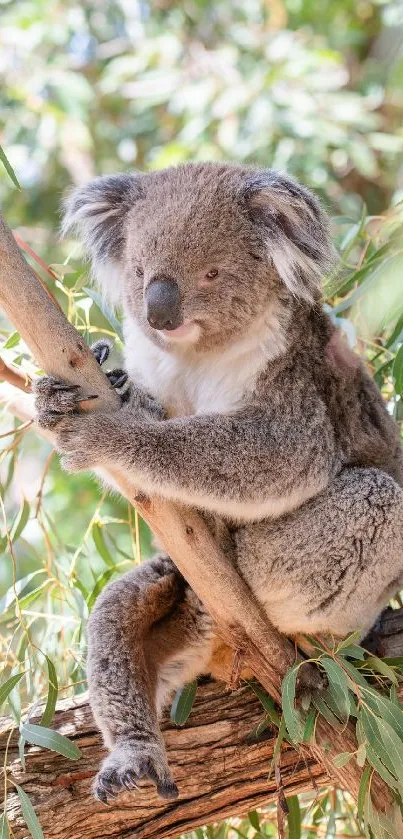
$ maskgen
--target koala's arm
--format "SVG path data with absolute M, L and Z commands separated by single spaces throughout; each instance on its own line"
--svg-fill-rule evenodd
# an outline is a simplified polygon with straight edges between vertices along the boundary
M 115 413 L 98 413 L 67 417 L 57 426 L 59 449 L 64 453 L 64 466 L 72 471 L 82 468 L 111 467 L 127 474 L 139 489 L 170 499 L 202 507 L 221 514 L 238 515 L 248 518 L 262 517 L 270 511 L 264 506 L 272 501 L 279 513 L 320 492 L 340 467 L 335 447 L 333 431 L 321 401 L 313 396 L 306 398 L 298 410 L 287 405 L 276 413 L 260 406 L 252 407 L 232 415 L 213 414 L 161 420 L 130 402 Z M 262 507 L 261 514 L 257 508 L 260 503 Z M 244 506 L 250 503 L 250 512 Z

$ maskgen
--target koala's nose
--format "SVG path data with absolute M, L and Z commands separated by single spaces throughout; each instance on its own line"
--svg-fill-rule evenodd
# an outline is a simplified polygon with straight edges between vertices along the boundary
M 165 330 L 173 330 L 177 328 L 182 324 L 183 320 L 181 309 L 180 293 L 179 288 L 175 280 L 168 278 L 160 277 L 152 280 L 146 288 L 144 296 L 147 320 L 154 329 Z

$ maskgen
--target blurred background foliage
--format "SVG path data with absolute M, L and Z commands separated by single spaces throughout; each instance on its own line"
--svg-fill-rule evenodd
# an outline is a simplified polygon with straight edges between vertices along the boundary
M 87 277 L 77 245 L 58 241 L 59 202 L 65 189 L 100 174 L 134 168 L 158 168 L 186 160 L 231 159 L 285 169 L 316 190 L 334 218 L 334 239 L 339 255 L 336 271 L 326 280 L 326 305 L 348 340 L 367 360 L 397 420 L 402 422 L 403 360 L 403 142 L 403 0 L 217 0 L 187 0 L 183 2 L 135 0 L 14 0 L 0 0 L 0 141 L 23 189 L 16 191 L 0 162 L 0 201 L 7 220 L 18 232 L 27 257 L 89 342 L 105 334 L 114 337 L 118 354 L 121 346 L 116 323 L 87 289 Z M 57 679 L 60 697 L 85 689 L 86 618 L 99 591 L 112 577 L 151 552 L 151 535 L 124 501 L 104 493 L 89 475 L 64 476 L 48 444 L 7 410 L 11 390 L 1 385 L 4 409 L 0 427 L 0 549 L 4 555 L 0 567 L 0 654 L 3 680 L 25 669 L 25 675 L 9 695 L 5 710 L 19 723 L 22 711 L 40 696 L 54 695 L 48 685 Z M 350 804 L 342 794 L 324 791 L 312 807 L 305 796 L 301 803 L 304 827 L 293 836 L 360 836 Z M 276 836 L 275 812 L 269 809 L 266 813 L 198 830 L 196 837 Z M 0 357 L 30 374 L 36 372 L 32 359 L 10 324 L 0 319 Z M 51 272 L 37 262 L 35 253 L 53 266 Z M 45 654 L 54 663 L 56 674 L 51 673 Z

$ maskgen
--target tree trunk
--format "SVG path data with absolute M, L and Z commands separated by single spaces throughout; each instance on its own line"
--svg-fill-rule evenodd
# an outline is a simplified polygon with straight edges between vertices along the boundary
M 247 812 L 276 798 L 276 783 L 273 773 L 268 780 L 269 769 L 276 739 L 276 730 L 267 729 L 259 742 L 251 740 L 253 729 L 263 716 L 262 705 L 248 686 L 232 692 L 213 682 L 199 686 L 196 702 L 184 728 L 178 728 L 166 720 L 163 726 L 170 765 L 181 794 L 176 802 L 162 801 L 151 784 L 145 784 L 136 792 L 122 794 L 107 807 L 93 798 L 90 791 L 92 780 L 104 753 L 86 698 L 80 697 L 59 703 L 53 727 L 74 740 L 83 753 L 80 761 L 73 762 L 55 753 L 32 746 L 27 749 L 26 772 L 22 770 L 17 748 L 17 733 L 13 734 L 8 749 L 11 778 L 29 794 L 47 839 L 102 839 L 107 836 L 122 839 L 160 839 L 175 837 L 197 826 Z M 300 754 L 286 743 L 281 756 L 281 776 L 286 796 L 328 783 L 329 779 L 325 771 L 306 750 Z M 15 839 L 26 839 L 27 829 L 21 814 L 18 797 L 9 784 L 7 811 Z M 9 731 L 6 725 L 0 733 L 0 765 L 3 764 Z

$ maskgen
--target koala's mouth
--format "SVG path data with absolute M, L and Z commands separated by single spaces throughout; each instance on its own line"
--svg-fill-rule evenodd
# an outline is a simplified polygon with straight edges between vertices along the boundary
M 167 341 L 184 342 L 194 342 L 200 337 L 200 326 L 194 321 L 186 321 L 175 329 L 167 330 L 157 330 Z

